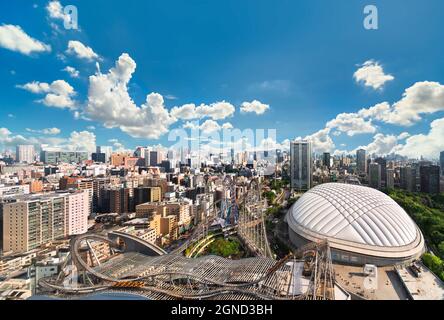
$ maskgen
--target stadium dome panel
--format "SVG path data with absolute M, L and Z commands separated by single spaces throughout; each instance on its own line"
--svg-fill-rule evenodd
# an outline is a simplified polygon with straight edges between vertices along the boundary
M 328 240 L 332 249 L 332 259 L 338 261 L 353 264 L 359 264 L 372 263 L 378 265 L 390 265 L 410 261 L 419 257 L 424 251 L 424 240 L 421 232 L 415 223 L 401 207 L 392 199 L 378 190 L 358 185 L 334 183 L 326 183 L 318 186 L 305 193 L 293 206 L 288 212 L 287 217 L 290 238 L 293 243 L 298 246 L 310 241 L 317 241 Z

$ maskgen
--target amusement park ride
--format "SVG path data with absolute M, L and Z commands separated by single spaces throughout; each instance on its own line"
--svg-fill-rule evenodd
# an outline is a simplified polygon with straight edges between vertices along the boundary
M 151 299 L 325 299 L 334 299 L 334 273 L 332 268 L 330 250 L 328 243 L 311 243 L 290 254 L 280 261 L 276 261 L 269 246 L 265 225 L 266 200 L 262 200 L 260 183 L 255 179 L 247 185 L 243 183 L 237 184 L 231 175 L 211 182 L 207 175 L 205 181 L 207 192 L 213 187 L 222 188 L 223 198 L 211 204 L 189 239 L 180 247 L 169 253 L 153 244 L 128 234 L 117 232 L 112 232 L 106 235 L 98 234 L 86 234 L 72 239 L 70 245 L 70 253 L 58 276 L 40 279 L 39 284 L 40 293 L 68 297 L 88 294 L 105 291 L 131 291 Z M 254 257 L 237 260 L 230 260 L 215 256 L 205 256 L 193 258 L 183 253 L 191 246 L 198 247 L 200 241 L 203 245 L 209 234 L 209 228 L 220 222 L 220 234 L 236 234 Z M 303 274 L 308 282 L 305 289 L 301 290 L 297 274 Z

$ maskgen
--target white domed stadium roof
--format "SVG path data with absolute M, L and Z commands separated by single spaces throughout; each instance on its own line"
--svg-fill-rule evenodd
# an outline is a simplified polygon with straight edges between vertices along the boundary
M 346 246 L 374 250 L 373 254 L 378 255 L 384 251 L 396 252 L 398 247 L 408 251 L 413 248 L 422 250 L 423 244 L 422 234 L 414 222 L 402 208 L 392 199 L 380 191 L 370 188 L 357 185 L 334 183 L 326 183 L 318 186 L 305 193 L 294 205 L 287 216 L 287 220 L 291 229 L 303 237 L 313 241 L 324 239 L 328 239 L 341 245 L 343 250 Z

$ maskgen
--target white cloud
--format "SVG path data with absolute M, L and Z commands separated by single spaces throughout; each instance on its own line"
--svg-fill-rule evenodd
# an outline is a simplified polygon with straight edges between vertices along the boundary
M 221 102 L 217 102 L 210 105 L 201 104 L 201 105 L 196 107 L 196 104 L 186 104 L 180 107 L 174 107 L 171 111 L 171 116 L 175 118 L 175 119 L 186 120 L 201 119 L 207 117 L 213 120 L 220 120 L 225 119 L 231 116 L 235 113 L 235 107 L 231 104 L 227 102 L 223 101 Z
M 55 127 L 53 128 L 46 128 L 41 130 L 37 130 L 28 128 L 26 128 L 26 131 L 33 133 L 38 133 L 46 135 L 57 135 L 61 133 L 61 131 L 59 128 L 55 128 Z
M 88 119 L 101 122 L 108 128 L 119 128 L 133 137 L 152 139 L 157 139 L 164 134 L 168 132 L 170 125 L 175 122 L 165 107 L 163 98 L 160 94 L 152 93 L 148 95 L 145 103 L 141 107 L 137 106 L 129 95 L 128 90 L 128 84 L 132 76 L 136 69 L 136 63 L 128 54 L 124 53 L 119 58 L 115 66 L 106 74 L 98 73 L 90 77 L 89 82 L 88 100 L 84 114 Z
M 369 118 L 391 124 L 394 124 L 404 126 L 410 126 L 422 119 L 421 114 L 432 114 L 437 112 L 444 111 L 444 86 L 437 82 L 423 81 L 425 82 L 418 82 L 406 89 L 401 100 L 398 101 L 392 105 L 386 102 L 381 103 L 367 109 L 360 110 L 358 114 L 364 118 Z
M 257 100 L 255 100 L 251 102 L 246 102 L 242 103 L 241 108 L 241 112 L 245 113 L 249 113 L 253 112 L 259 115 L 260 115 L 264 114 L 268 109 L 269 111 L 270 106 L 266 104 L 264 104 Z
M 219 131 L 223 129 L 233 129 L 233 127 L 231 123 L 224 123 L 221 127 L 216 121 L 212 120 L 207 120 L 200 125 L 199 126 L 198 122 L 186 122 L 183 127 L 187 129 L 192 129 L 197 130 L 195 129 L 201 130 L 203 134 L 208 134 Z
M 96 149 L 96 137 L 94 133 L 87 131 L 83 131 L 79 132 L 75 131 L 71 133 L 69 140 L 70 149 L 74 151 L 83 151 L 94 152 Z
M 377 133 L 373 138 L 373 141 L 369 144 L 366 146 L 361 146 L 356 149 L 362 149 L 366 150 L 369 154 L 374 154 L 382 156 L 389 154 L 390 154 L 394 151 L 398 144 L 398 140 L 397 136 L 393 135 L 385 135 L 381 133 Z
M 302 139 L 301 137 L 296 138 L 296 140 L 307 140 L 312 142 L 312 146 L 313 152 L 318 153 L 328 152 L 332 152 L 335 147 L 335 145 L 329 134 L 330 134 L 330 130 L 329 128 L 325 128 L 317 132 Z
M 72 78 L 78 78 L 79 76 L 79 71 L 74 68 L 75 67 L 68 66 L 66 67 L 61 71 L 64 71 L 68 73 Z
M 55 19 L 63 20 L 65 23 L 69 23 L 71 20 L 69 15 L 64 13 L 63 11 L 63 7 L 59 1 L 50 1 L 46 7 L 46 9 L 50 17 L 50 18 Z
M 363 82 L 365 86 L 370 87 L 376 90 L 382 88 L 386 82 L 394 80 L 394 77 L 391 75 L 385 74 L 383 68 L 379 63 L 372 60 L 368 60 L 354 73 L 354 79 L 359 83 Z
M 408 138 L 409 136 L 410 138 L 410 134 L 407 132 L 403 132 L 397 137 L 399 141 L 400 140 L 404 140 Z
M 340 135 L 336 132 L 342 132 L 347 133 L 347 135 L 351 137 L 358 134 L 375 133 L 377 128 L 372 124 L 371 120 L 366 120 L 362 118 L 362 117 L 355 113 L 341 113 L 334 119 L 330 121 L 325 126 L 330 129 L 334 129 L 338 130 L 333 133 L 336 136 Z
M 35 52 L 51 52 L 51 46 L 43 43 L 31 37 L 23 31 L 20 26 L 8 25 L 3 24 L 0 28 L 0 47 L 1 47 L 27 55 L 29 55 Z
M 23 85 L 19 85 L 16 87 L 26 90 L 35 94 L 41 94 L 45 93 L 47 95 L 41 100 L 38 101 L 49 107 L 75 109 L 75 104 L 72 98 L 76 93 L 73 88 L 70 84 L 63 80 L 57 80 L 49 84 L 36 81 Z
M 68 48 L 65 53 L 69 54 L 74 55 L 81 59 L 85 59 L 90 61 L 95 59 L 99 59 L 99 55 L 94 52 L 93 49 L 85 45 L 79 41 L 75 41 L 71 40 L 68 44 Z
M 404 145 L 397 146 L 394 151 L 399 154 L 411 158 L 417 159 L 423 156 L 429 159 L 436 159 L 439 157 L 439 153 L 444 150 L 444 118 L 443 118 L 432 121 L 430 128 L 430 131 L 426 134 L 421 134 L 410 136 L 406 141 Z

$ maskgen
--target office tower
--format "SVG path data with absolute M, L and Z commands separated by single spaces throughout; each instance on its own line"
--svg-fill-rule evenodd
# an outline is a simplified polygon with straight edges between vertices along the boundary
M 381 181 L 381 165 L 376 163 L 371 163 L 369 167 L 369 186 L 376 189 L 380 189 L 382 185 Z
M 134 189 L 134 205 L 136 206 L 144 203 L 155 202 L 160 202 L 161 200 L 161 188 L 159 187 L 140 187 Z
M 108 162 L 106 160 L 106 154 L 104 153 L 92 153 L 92 161 L 99 163 L 104 163 Z
M 430 165 L 426 166 L 420 166 L 420 191 L 425 193 L 436 194 L 440 193 L 440 167 L 435 165 Z
M 386 182 L 387 170 L 387 160 L 380 157 L 375 159 L 375 163 L 379 164 L 381 167 L 381 176 L 382 186 L 385 186 Z
M 312 186 L 312 143 L 308 141 L 295 141 L 291 142 L 290 151 L 290 157 L 291 185 L 292 189 L 298 190 L 300 191 L 305 190 L 309 190 Z
M 331 157 L 330 153 L 324 153 L 323 156 L 323 166 L 327 167 L 329 169 L 331 168 L 330 161 L 331 161 Z
M 357 172 L 360 173 L 366 173 L 366 151 L 362 149 L 358 149 L 357 152 L 356 159 L 357 157 Z
M 386 172 L 386 188 L 394 189 L 394 176 L 395 174 L 394 169 L 387 169 Z
M 88 220 L 90 207 L 89 198 L 89 192 L 86 190 L 82 190 L 78 191 L 67 193 L 67 211 L 65 217 L 65 235 L 68 236 L 85 234 L 88 230 Z
M 440 163 L 441 171 L 441 175 L 444 176 L 444 152 L 443 150 L 440 154 Z
M 97 146 L 96 149 L 96 153 L 101 153 L 105 154 L 105 163 L 109 163 L 110 161 L 111 156 L 113 152 L 113 147 L 111 146 Z
M 416 192 L 416 169 L 412 167 L 408 166 L 404 167 L 400 167 L 400 176 L 401 188 L 407 191 L 412 192 Z
M 163 152 L 159 150 L 153 150 L 151 151 L 150 152 L 150 162 L 149 160 L 150 166 L 151 166 L 155 167 L 160 165 L 164 157 Z
M 51 241 L 62 238 L 66 236 L 85 233 L 88 226 L 87 222 L 88 214 L 88 194 L 83 191 L 74 191 L 70 192 L 45 194 L 37 196 L 33 195 L 26 195 L 17 197 L 2 205 L 3 209 L 3 252 L 23 253 L 31 250 Z
M 32 145 L 17 145 L 16 148 L 16 161 L 20 163 L 34 163 L 35 153 L 34 146 Z
M 88 152 L 62 152 L 46 151 L 42 151 L 40 155 L 40 161 L 41 161 L 47 164 L 70 163 L 80 163 L 84 161 L 88 160 L 89 156 Z

